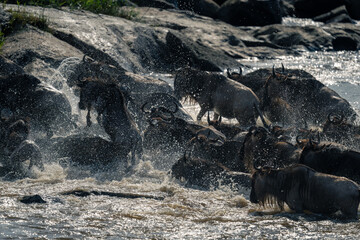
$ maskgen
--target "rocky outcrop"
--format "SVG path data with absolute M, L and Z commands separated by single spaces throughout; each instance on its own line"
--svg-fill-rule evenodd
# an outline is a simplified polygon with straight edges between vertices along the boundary
M 254 37 L 267 42 L 281 46 L 291 48 L 304 48 L 309 51 L 320 50 L 336 50 L 340 49 L 337 43 L 339 37 L 344 38 L 351 39 L 352 44 L 349 50 L 353 50 L 355 45 L 358 45 L 359 41 L 360 33 L 356 26 L 352 24 L 330 24 L 322 27 L 310 26 L 301 27 L 297 26 L 271 25 L 256 29 L 252 32 Z
M 282 11 L 278 0 L 270 0 L 260 1 L 246 0 L 248 1 L 240 0 L 227 0 L 221 7 L 218 14 L 219 19 L 236 26 L 262 26 L 266 25 L 271 24 L 281 23 L 282 19 Z
M 294 4 L 295 8 L 296 15 L 297 17 L 312 18 L 326 13 L 343 5 L 345 5 L 348 12 L 351 18 L 358 20 L 360 20 L 360 1 L 356 0 L 296 0 Z
M 153 1 L 145 0 L 133 0 L 131 1 L 137 5 L 137 6 L 142 7 L 151 7 L 163 9 L 174 9 L 175 7 L 175 5 L 164 0 L 151 0 Z
M 345 6 L 344 5 L 332 10 L 329 12 L 318 16 L 313 18 L 315 22 L 316 21 L 327 23 L 355 23 L 353 19 L 352 20 L 348 13 Z
M 185 10 L 189 10 L 200 15 L 207 16 L 213 18 L 217 18 L 218 14 L 219 6 L 217 3 L 212 0 L 177 0 L 178 5 L 179 9 Z

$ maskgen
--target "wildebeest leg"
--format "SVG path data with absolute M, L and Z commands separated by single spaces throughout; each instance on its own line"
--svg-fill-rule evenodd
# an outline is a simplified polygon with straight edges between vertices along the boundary
M 86 118 L 87 122 L 87 126 L 90 127 L 92 123 L 91 123 L 90 108 L 88 108 L 88 112 Z
M 205 114 L 208 110 L 207 108 L 203 107 L 201 107 L 200 111 L 197 116 L 197 121 L 201 121 L 201 119 Z
M 358 207 L 359 203 L 358 196 L 356 196 L 350 201 L 341 203 L 342 205 L 340 209 L 342 213 L 345 218 L 354 219 L 358 219 Z

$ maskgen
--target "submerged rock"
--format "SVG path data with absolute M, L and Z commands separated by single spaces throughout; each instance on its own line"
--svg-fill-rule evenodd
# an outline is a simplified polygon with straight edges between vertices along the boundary
M 40 195 L 36 194 L 37 195 L 26 196 L 22 197 L 19 201 L 25 204 L 29 204 L 40 203 L 40 204 L 47 203 Z

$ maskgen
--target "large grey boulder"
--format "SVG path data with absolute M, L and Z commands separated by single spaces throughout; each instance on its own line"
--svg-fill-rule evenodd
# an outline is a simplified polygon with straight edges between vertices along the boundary
M 326 48 L 330 48 L 332 44 L 333 37 L 328 33 L 324 29 L 313 26 L 307 26 L 303 27 L 297 26 L 287 26 L 281 25 L 275 24 L 277 25 L 271 25 L 260 28 L 253 31 L 253 36 L 261 40 L 267 41 L 274 44 L 285 47 L 297 48 L 305 48 L 309 50 L 320 50 Z
M 2 31 L 6 25 L 8 25 L 10 21 L 11 17 L 10 13 L 6 12 L 0 5 L 0 31 Z
M 131 1 L 140 7 L 151 7 L 163 9 L 174 9 L 175 7 L 175 5 L 164 0 L 133 0 Z
M 325 13 L 329 12 L 334 9 L 340 6 L 345 5 L 347 10 L 349 13 L 350 17 L 356 20 L 360 20 L 360 1 L 356 0 L 296 0 L 294 4 L 296 13 L 296 16 L 301 17 L 308 18 L 312 18 Z
M 179 67 L 184 66 L 189 66 L 203 70 L 208 71 L 223 71 L 226 67 L 230 66 L 234 67 L 240 65 L 232 58 L 227 56 L 223 53 L 214 49 L 210 49 L 198 43 L 192 41 L 185 36 L 181 34 L 171 31 L 169 31 L 166 37 L 167 43 L 168 48 L 170 53 L 170 58 L 175 66 Z
M 217 13 L 219 9 L 220 8 L 218 4 L 212 0 L 177 0 L 178 5 L 179 9 L 192 11 L 200 15 L 206 16 L 214 18 L 217 18 Z
M 221 7 L 218 14 L 219 19 L 236 26 L 262 26 L 272 24 L 281 23 L 282 19 L 282 11 L 280 5 L 279 0 L 227 0 Z
M 17 74 L 21 74 L 24 73 L 24 70 L 19 66 L 10 60 L 5 58 L 6 57 L 0 56 L 0 76 L 9 75 Z

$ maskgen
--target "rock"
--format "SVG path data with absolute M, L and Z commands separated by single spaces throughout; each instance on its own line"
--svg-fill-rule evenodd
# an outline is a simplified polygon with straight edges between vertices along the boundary
M 41 203 L 39 204 L 47 203 L 41 196 L 36 194 L 37 195 L 25 196 L 20 199 L 20 203 L 21 202 L 25 204 L 26 204 Z
M 214 0 L 214 2 L 218 4 L 220 6 L 225 2 L 227 1 L 225 0 Z
M 5 11 L 4 10 L 0 5 L 0 32 L 2 32 L 5 27 L 9 24 L 11 18 L 11 14 Z
M 360 20 L 360 1 L 356 0 L 344 0 L 347 10 L 348 11 L 351 18 L 356 20 Z
M 36 77 L 26 74 L 0 76 L 0 104 L 3 108 L 7 108 L 15 113 L 15 117 L 24 119 L 29 118 L 32 131 L 36 131 L 45 132 L 49 138 L 55 132 L 68 131 L 74 127 L 71 118 L 71 107 L 69 102 L 65 95 L 51 86 L 41 81 Z
M 259 29 L 255 29 L 253 32 L 253 36 L 261 40 L 269 42 L 280 46 L 293 48 L 298 47 L 304 47 L 310 50 L 319 50 L 333 46 L 331 42 L 334 37 L 333 37 L 323 29 L 318 27 L 312 26 L 307 26 L 303 27 L 297 26 L 288 26 L 280 25 L 276 24 L 263 27 Z
M 19 74 L 23 74 L 24 72 L 24 70 L 19 66 L 10 60 L 5 58 L 6 57 L 0 56 L 0 76 L 8 75 Z
M 44 81 L 50 83 L 49 80 L 52 75 L 56 73 L 56 69 L 65 58 L 77 56 L 82 57 L 83 53 L 74 47 L 58 39 L 49 33 L 28 25 L 20 31 L 15 32 L 6 37 L 6 40 L 2 48 L 2 55 L 15 63 L 22 68 L 28 73 L 35 76 Z
M 65 137 L 59 137 L 51 139 L 51 145 L 48 141 L 48 147 L 47 151 L 55 158 L 68 158 L 73 164 L 78 165 L 105 165 L 111 162 L 116 159 L 122 159 L 126 157 L 127 153 L 126 155 L 122 153 L 121 148 L 117 149 L 117 146 L 107 139 L 98 136 L 79 134 L 71 135 Z
M 289 16 L 294 17 L 295 15 L 295 13 L 294 0 L 283 0 L 279 2 L 281 3 L 280 4 L 282 11 L 282 16 Z
M 175 7 L 175 5 L 168 2 L 164 0 L 132 0 L 132 2 L 136 4 L 140 7 L 151 7 L 163 9 L 174 9 Z
M 337 51 L 338 50 L 342 51 L 343 50 L 350 50 L 354 51 L 359 49 L 360 45 L 360 30 L 357 25 L 353 24 L 345 23 L 331 23 L 333 24 L 328 24 L 324 26 L 325 31 L 326 31 L 333 36 L 332 44 L 333 50 Z
M 314 21 L 318 21 L 326 23 L 337 23 L 335 22 L 342 23 L 356 23 L 349 16 L 345 6 L 344 5 L 332 10 L 329 12 L 313 18 Z
M 206 16 L 213 18 L 217 18 L 217 13 L 219 9 L 220 8 L 218 4 L 212 0 L 177 0 L 179 9 L 185 10 L 189 10 L 201 15 Z
M 359 46 L 358 41 L 352 38 L 345 36 L 341 36 L 337 37 L 332 41 L 334 51 L 355 51 L 359 49 Z
M 177 33 L 173 31 L 169 31 L 166 37 L 170 58 L 175 67 L 190 66 L 201 70 L 208 71 L 224 71 L 222 70 L 229 66 L 235 66 L 233 67 L 240 65 L 232 58 L 227 56 L 223 53 L 214 49 L 210 49 L 197 42 L 193 42 L 185 36 L 181 34 Z
M 296 0 L 294 4 L 296 16 L 302 18 L 312 18 L 323 14 L 329 12 L 334 9 L 344 4 L 344 0 Z
M 264 0 L 260 1 L 252 0 L 228 0 L 220 7 L 218 15 L 219 19 L 236 26 L 262 26 L 272 24 L 281 23 L 282 19 L 282 11 L 278 0 Z

